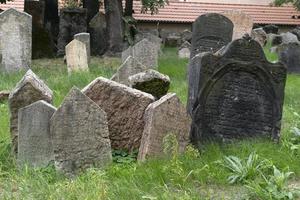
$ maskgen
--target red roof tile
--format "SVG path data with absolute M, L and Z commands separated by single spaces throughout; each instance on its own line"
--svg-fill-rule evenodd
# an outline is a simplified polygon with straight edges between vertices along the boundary
M 24 1 L 26 0 L 14 0 L 9 2 L 8 2 L 5 4 L 0 4 L 0 9 L 5 10 L 9 9 L 10 8 L 14 8 L 20 11 L 24 11 Z

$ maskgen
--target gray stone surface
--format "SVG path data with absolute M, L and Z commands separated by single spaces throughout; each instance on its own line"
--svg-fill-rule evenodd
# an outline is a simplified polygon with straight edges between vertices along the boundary
M 183 43 L 187 41 L 187 42 L 191 43 L 192 37 L 192 32 L 189 30 L 185 29 L 181 34 L 181 43 Z
M 65 49 L 66 55 L 66 60 L 68 69 L 68 73 L 70 73 L 74 71 L 87 71 L 89 70 L 88 65 L 88 55 L 87 51 L 86 44 L 78 40 L 74 39 L 66 46 L 66 51 Z
M 287 33 L 281 33 L 280 35 L 282 38 L 282 44 L 297 43 L 299 42 L 297 36 L 289 32 L 285 32 Z
M 190 58 L 190 54 L 191 44 L 187 41 L 185 41 L 179 48 L 178 53 L 178 57 L 181 58 Z
M 300 73 L 300 44 L 298 43 L 290 43 L 288 44 L 283 44 L 279 46 L 278 47 L 277 49 L 280 61 L 285 64 L 289 73 Z
M 130 86 L 141 91 L 151 94 L 158 99 L 163 96 L 168 92 L 170 85 L 170 78 L 166 75 L 161 74 L 157 71 L 151 69 L 140 73 L 133 75 L 128 78 Z
M 87 53 L 88 63 L 90 63 L 91 56 L 90 41 L 90 34 L 88 33 L 79 33 L 75 35 L 74 34 L 74 39 L 78 40 L 84 43 L 86 46 Z
M 18 165 L 21 167 L 27 165 L 34 167 L 45 167 L 51 163 L 54 159 L 53 155 L 52 138 L 50 131 L 50 119 L 56 110 L 57 109 L 45 101 L 41 100 L 23 108 L 19 109 L 18 116 L 18 153 L 17 157 L 18 161 Z
M 191 122 L 191 118 L 187 113 L 184 105 L 180 101 L 176 94 L 167 94 L 157 101 L 149 105 L 145 112 L 144 118 L 146 123 L 141 142 L 141 145 L 139 149 L 138 160 L 143 160 L 148 157 L 161 156 L 163 153 L 163 140 L 165 136 L 172 133 L 176 135 L 179 145 L 179 152 L 183 152 L 188 144 L 189 142 L 189 135 Z
M 29 69 L 20 82 L 18 82 L 15 88 L 10 92 L 8 103 L 9 101 L 10 119 L 10 128 L 12 144 L 12 152 L 17 153 L 18 146 L 17 141 L 18 143 L 18 110 L 23 107 L 27 106 L 39 100 L 44 100 L 49 103 L 53 102 L 52 101 L 52 97 L 53 93 L 44 82 L 38 77 Z
M 6 72 L 11 72 L 18 71 L 21 69 L 26 69 L 30 68 L 31 64 L 32 46 L 32 18 L 29 14 L 15 10 L 12 8 L 5 11 L 0 14 L 0 29 L 1 63 L 0 70 Z
M 141 64 L 141 63 L 131 56 L 129 56 L 125 61 L 118 69 L 116 73 L 112 76 L 111 80 L 124 84 L 128 86 L 130 85 L 128 79 L 129 77 L 133 75 L 144 71 L 147 70 L 147 67 Z
M 144 39 L 146 39 L 151 42 L 156 46 L 158 53 L 162 52 L 161 51 L 161 49 L 162 39 L 155 35 L 151 33 L 147 32 L 140 32 L 142 33 L 138 33 L 135 37 L 135 41 L 136 43 Z
M 68 176 L 72 176 L 90 167 L 101 167 L 108 164 L 112 161 L 111 146 L 110 144 L 106 113 L 98 105 L 85 95 L 77 88 L 73 87 L 64 100 L 62 104 L 53 115 L 51 119 L 51 133 L 53 137 L 53 144 L 55 164 L 56 169 Z
M 130 56 L 134 57 L 136 59 L 142 64 L 146 66 L 148 68 L 157 68 L 158 66 L 158 57 L 157 46 L 151 42 L 146 39 L 144 39 L 139 42 L 135 44 L 136 45 L 130 47 L 126 50 L 122 52 L 122 62 L 123 62 Z
M 267 41 L 267 36 L 266 32 L 262 29 L 264 28 L 255 28 L 257 29 L 253 29 L 251 33 L 251 37 L 261 45 L 262 47 L 265 46 L 265 45 Z
M 138 149 L 140 145 L 140 141 L 144 127 L 144 123 L 143 116 L 144 112 L 148 105 L 154 101 L 154 97 L 151 95 L 107 79 L 100 77 L 93 81 L 81 91 L 85 94 L 95 102 L 102 108 L 104 109 L 107 114 L 108 119 L 108 123 L 110 134 L 111 143 L 113 149 L 130 150 Z

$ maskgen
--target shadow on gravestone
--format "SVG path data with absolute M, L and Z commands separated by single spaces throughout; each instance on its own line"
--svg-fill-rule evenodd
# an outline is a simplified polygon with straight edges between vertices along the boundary
M 203 142 L 208 140 L 227 141 L 235 139 L 240 139 L 259 136 L 268 137 L 278 140 L 280 136 L 281 123 L 285 84 L 286 80 L 286 69 L 282 63 L 268 63 L 260 44 L 248 37 L 242 39 L 236 40 L 231 43 L 221 52 L 215 54 L 209 53 L 201 54 L 194 58 L 200 69 L 198 87 L 200 88 L 193 108 L 191 137 L 194 144 L 198 146 Z

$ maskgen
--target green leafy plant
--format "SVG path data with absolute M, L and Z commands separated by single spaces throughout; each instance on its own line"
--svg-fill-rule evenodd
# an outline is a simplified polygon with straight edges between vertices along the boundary
M 300 129 L 296 128 L 298 127 L 293 127 L 291 130 L 292 136 L 285 138 L 282 140 L 283 147 L 288 148 L 291 152 L 292 154 L 296 154 L 300 149 Z
M 69 8 L 78 8 L 82 6 L 82 0 L 64 0 L 63 5 L 64 7 Z
M 117 150 L 113 150 L 112 154 L 113 158 L 113 161 L 116 163 L 124 164 L 128 164 L 136 162 L 136 158 L 137 158 L 138 151 L 134 151 L 130 153 L 126 152 L 127 151 Z

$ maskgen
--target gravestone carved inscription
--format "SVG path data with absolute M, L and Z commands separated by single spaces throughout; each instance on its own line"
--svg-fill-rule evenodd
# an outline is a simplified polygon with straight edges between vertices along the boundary
M 198 60 L 200 70 L 198 86 L 199 90 L 192 112 L 192 125 L 191 136 L 193 143 L 197 145 L 202 141 L 213 139 L 214 140 L 225 141 L 250 137 L 264 136 L 276 139 L 280 138 L 280 133 L 283 101 L 284 97 L 284 90 L 286 78 L 286 68 L 280 63 L 269 63 L 266 59 L 261 46 L 255 41 L 248 37 L 242 39 L 236 40 L 231 43 L 222 51 L 215 54 L 211 53 L 203 54 L 194 58 Z

